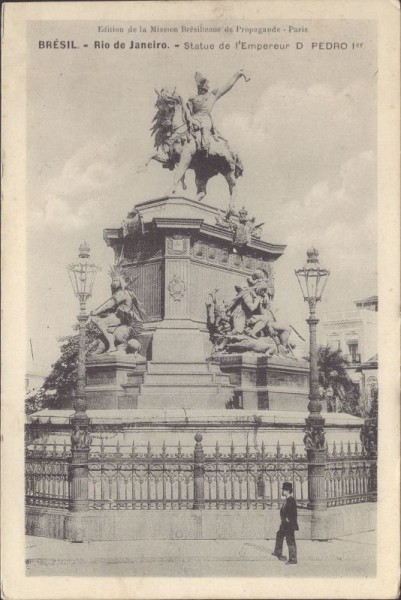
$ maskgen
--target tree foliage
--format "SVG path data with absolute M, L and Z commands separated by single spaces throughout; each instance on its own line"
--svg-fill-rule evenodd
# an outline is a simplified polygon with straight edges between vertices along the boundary
M 30 395 L 25 404 L 26 413 L 28 414 L 46 408 L 57 408 L 66 401 L 70 400 L 75 391 L 78 372 L 78 363 L 79 333 L 66 336 L 59 338 L 61 355 L 59 359 L 52 365 L 52 369 L 50 373 L 46 378 L 42 386 L 34 395 Z M 99 334 L 97 327 L 92 323 L 88 323 L 86 330 L 86 344 L 87 348 Z M 74 329 L 78 330 L 78 325 L 74 325 Z
M 328 346 L 319 346 L 318 352 L 319 383 L 326 392 L 330 386 L 333 391 L 333 398 L 337 398 L 338 410 L 356 416 L 362 416 L 362 411 L 360 405 L 360 397 L 359 390 L 352 381 L 347 370 L 349 363 L 340 350 L 333 350 Z

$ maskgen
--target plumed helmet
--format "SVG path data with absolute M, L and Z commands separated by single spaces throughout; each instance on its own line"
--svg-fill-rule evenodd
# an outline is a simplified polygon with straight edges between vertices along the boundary
M 202 75 L 201 73 L 197 72 L 195 74 L 195 80 L 198 90 L 198 91 L 204 87 L 205 83 L 209 83 L 208 82 L 207 78 Z
M 112 287 L 119 288 L 124 290 L 126 286 L 126 281 L 124 275 L 123 270 L 120 264 L 118 263 L 113 266 L 110 267 L 109 273 L 111 277 L 112 281 Z

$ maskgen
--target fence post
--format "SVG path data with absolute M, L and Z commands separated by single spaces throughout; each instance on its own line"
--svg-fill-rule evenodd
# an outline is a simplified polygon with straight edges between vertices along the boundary
M 70 496 L 69 494 L 69 510 L 72 512 L 84 512 L 89 510 L 88 489 L 88 483 L 89 471 L 88 467 L 89 457 L 89 449 L 91 441 L 91 437 L 88 430 L 89 422 L 89 417 L 85 417 L 73 420 L 73 431 L 71 435 L 71 458 L 69 466 Z
M 327 509 L 326 488 L 326 482 L 325 477 L 327 454 L 324 428 L 325 422 L 324 418 L 320 415 L 321 407 L 321 403 L 318 395 L 315 374 L 312 382 L 312 372 L 311 374 L 311 387 L 310 400 L 308 407 L 310 413 L 306 420 L 306 427 L 305 431 L 304 442 L 307 454 L 308 466 L 308 503 L 307 507 L 311 510 L 311 539 L 327 539 L 331 536 L 328 530 L 325 515 L 325 509 Z
M 205 509 L 204 484 L 204 473 L 205 469 L 203 448 L 201 443 L 203 438 L 201 434 L 197 433 L 194 438 L 196 442 L 194 453 L 194 494 L 193 509 Z
M 326 509 L 327 505 L 325 483 L 326 455 L 326 449 L 319 449 L 312 448 L 307 449 L 308 467 L 308 503 L 307 507 L 313 511 Z
M 88 429 L 90 421 L 85 412 L 76 412 L 71 419 L 73 430 L 71 436 L 71 456 L 68 467 L 69 485 L 69 511 L 65 523 L 65 534 L 67 539 L 73 542 L 82 542 L 91 538 L 85 520 L 85 514 L 89 509 L 88 490 L 89 468 L 89 450 L 91 441 L 91 437 Z

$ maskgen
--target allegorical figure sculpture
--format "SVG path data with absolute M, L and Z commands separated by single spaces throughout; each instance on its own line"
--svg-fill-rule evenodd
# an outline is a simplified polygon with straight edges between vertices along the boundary
M 111 287 L 112 296 L 99 307 L 90 314 L 91 321 L 99 328 L 100 337 L 91 344 L 88 350 L 88 354 L 102 354 L 106 352 L 112 353 L 121 350 L 126 353 L 137 354 L 142 346 L 136 337 L 142 332 L 142 323 L 146 315 L 143 307 L 134 293 L 128 288 L 133 282 L 127 283 L 120 266 L 116 265 L 111 269 L 110 274 L 112 278 Z
M 266 269 L 257 269 L 247 280 L 247 285 L 234 287 L 237 293 L 234 299 L 230 302 L 219 303 L 217 299 L 217 290 L 210 295 L 210 300 L 207 304 L 207 321 L 211 340 L 213 344 L 213 353 L 232 353 L 255 352 L 271 356 L 275 354 L 285 357 L 292 357 L 294 345 L 290 343 L 289 339 L 292 329 L 303 340 L 293 326 L 286 323 L 281 323 L 277 321 L 271 306 L 275 291 L 272 272 Z
M 156 107 L 157 111 L 153 121 L 152 132 L 157 153 L 150 158 L 145 167 L 152 159 L 162 163 L 163 167 L 174 171 L 172 194 L 176 193 L 177 187 L 180 181 L 185 189 L 185 174 L 188 169 L 193 169 L 195 173 L 195 181 L 197 188 L 197 199 L 201 201 L 206 194 L 206 186 L 209 179 L 219 173 L 223 175 L 228 183 L 230 194 L 230 204 L 234 205 L 236 190 L 235 179 L 242 175 L 243 167 L 238 155 L 232 152 L 227 142 L 221 135 L 215 126 L 212 116 L 212 111 L 216 102 L 231 89 L 242 76 L 247 82 L 249 80 L 241 69 L 222 87 L 210 90 L 208 79 L 199 73 L 195 73 L 195 78 L 198 94 L 186 102 L 174 91 L 165 90 L 156 91 L 157 95 Z

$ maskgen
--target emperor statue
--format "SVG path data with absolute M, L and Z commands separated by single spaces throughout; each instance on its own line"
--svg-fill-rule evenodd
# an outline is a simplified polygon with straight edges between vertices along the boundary
M 186 189 L 185 174 L 188 169 L 194 169 L 197 189 L 197 200 L 201 201 L 206 194 L 206 185 L 210 178 L 218 174 L 223 174 L 228 184 L 230 195 L 230 204 L 233 208 L 236 194 L 236 179 L 243 174 L 243 167 L 238 155 L 231 150 L 227 142 L 216 128 L 212 116 L 212 111 L 215 104 L 221 97 L 231 90 L 238 80 L 243 77 L 246 82 L 250 80 L 241 69 L 223 86 L 210 90 L 208 79 L 198 72 L 194 75 L 198 93 L 186 102 L 174 91 L 164 89 L 157 91 L 156 114 L 153 120 L 152 132 L 157 153 L 151 156 L 145 166 L 152 160 L 162 163 L 163 167 L 174 171 L 173 184 L 170 193 L 175 194 L 179 183 Z
M 242 77 L 247 80 L 243 70 L 239 70 L 224 86 L 209 91 L 209 81 L 199 72 L 195 72 L 195 80 L 198 92 L 193 98 L 189 99 L 188 104 L 193 120 L 194 125 L 200 129 L 201 135 L 201 146 L 208 152 L 210 151 L 212 135 L 215 141 L 219 143 L 220 136 L 214 125 L 211 114 L 214 106 L 218 99 L 230 91 L 237 81 Z

